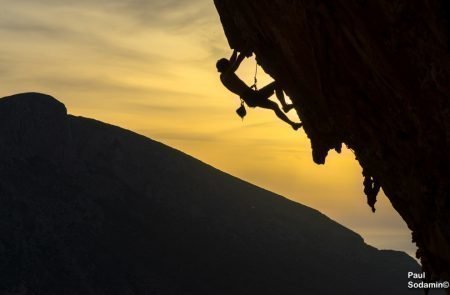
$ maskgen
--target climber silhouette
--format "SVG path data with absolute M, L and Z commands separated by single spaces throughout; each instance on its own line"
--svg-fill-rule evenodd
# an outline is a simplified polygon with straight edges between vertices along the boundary
M 220 71 L 220 79 L 222 83 L 227 89 L 236 94 L 251 108 L 258 107 L 273 110 L 278 118 L 291 125 L 294 130 L 298 130 L 302 125 L 302 123 L 296 123 L 290 120 L 283 112 L 288 112 L 294 107 L 293 104 L 287 104 L 282 90 L 275 81 L 267 85 L 259 90 L 253 89 L 245 84 L 235 73 L 235 72 L 239 67 L 245 56 L 244 52 L 239 54 L 235 49 L 229 60 L 225 58 L 218 60 L 216 66 L 219 73 Z M 281 111 L 277 103 L 276 103 L 268 99 L 276 92 L 276 96 L 282 105 L 283 111 Z M 237 109 L 238 114 L 242 116 Z

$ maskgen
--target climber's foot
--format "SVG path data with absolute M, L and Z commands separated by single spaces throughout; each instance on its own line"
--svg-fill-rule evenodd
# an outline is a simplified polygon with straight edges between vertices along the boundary
M 303 124 L 301 122 L 299 123 L 294 123 L 291 125 L 294 130 L 296 131 L 300 128 L 301 128 Z
M 288 104 L 290 105 L 286 105 L 282 107 L 283 111 L 286 113 L 287 113 L 294 108 L 294 105 L 292 104 Z

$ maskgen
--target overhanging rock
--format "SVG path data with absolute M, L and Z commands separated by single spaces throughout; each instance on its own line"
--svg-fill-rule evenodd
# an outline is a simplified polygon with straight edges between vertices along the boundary
M 425 270 L 434 277 L 450 280 L 450 143 L 450 62 L 448 40 L 448 10 L 446 1 L 430 0 L 404 1 L 394 0 L 354 1 L 224 0 L 214 0 L 231 48 L 240 49 L 249 46 L 266 72 L 281 84 L 294 103 L 312 145 L 314 162 L 323 164 L 330 149 L 340 150 L 342 144 L 353 150 L 363 169 L 365 189 L 370 206 L 374 206 L 377 188 L 381 186 L 395 208 L 406 222 L 419 249 L 417 253 Z

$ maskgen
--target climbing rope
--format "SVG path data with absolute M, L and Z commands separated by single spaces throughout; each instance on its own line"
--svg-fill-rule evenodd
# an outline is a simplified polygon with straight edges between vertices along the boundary
M 255 69 L 254 80 L 254 84 L 250 87 L 253 88 L 255 91 L 258 90 L 257 85 L 257 76 L 258 68 L 258 64 L 255 59 Z

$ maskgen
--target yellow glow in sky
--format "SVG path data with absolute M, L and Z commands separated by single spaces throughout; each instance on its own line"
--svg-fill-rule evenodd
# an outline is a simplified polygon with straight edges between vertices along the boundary
M 240 100 L 225 90 L 219 81 L 215 66 L 216 59 L 231 54 L 212 1 L 196 0 L 189 1 L 179 0 L 82 0 L 78 1 L 52 0 L 0 0 L 0 37 L 3 41 L 0 50 L 1 97 L 21 92 L 35 91 L 50 94 L 63 102 L 72 114 L 93 118 L 130 129 L 183 151 L 226 172 L 316 209 L 362 235 L 366 242 L 380 248 L 398 249 L 412 253 L 415 248 L 410 242 L 410 232 L 384 196 L 380 194 L 376 214 L 372 214 L 363 195 L 361 170 L 350 151 L 346 150 L 341 154 L 330 153 L 325 166 L 318 166 L 312 163 L 310 143 L 303 131 L 295 132 L 268 110 L 250 109 L 243 123 L 235 113 Z M 252 58 L 243 62 L 239 74 L 248 84 L 252 84 L 255 64 Z M 271 79 L 260 69 L 258 79 L 261 86 L 270 83 Z M 293 111 L 290 118 L 297 121 Z

